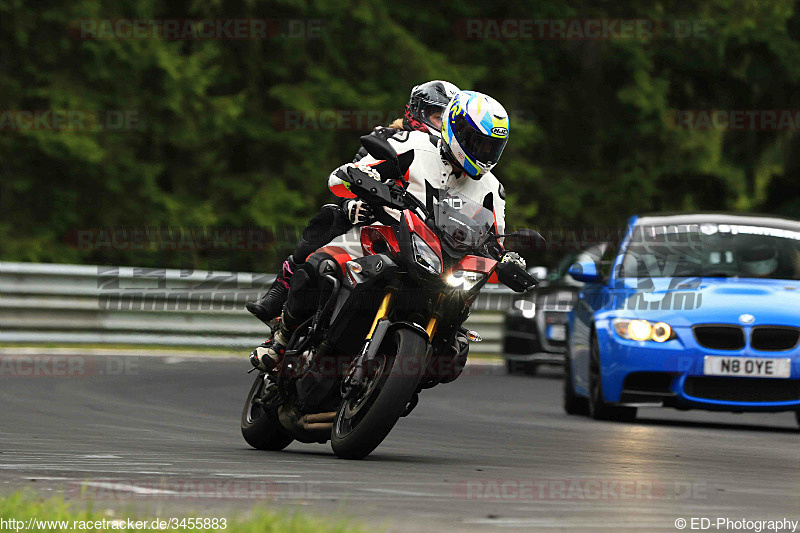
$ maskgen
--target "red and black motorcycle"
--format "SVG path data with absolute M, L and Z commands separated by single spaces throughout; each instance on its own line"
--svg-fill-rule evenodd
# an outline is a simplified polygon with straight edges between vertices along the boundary
M 372 156 L 390 163 L 381 175 L 390 182 L 377 181 L 357 168 L 348 171 L 349 190 L 373 205 L 398 210 L 401 219 L 395 224 L 366 226 L 360 231 L 364 257 L 346 262 L 341 283 L 333 274 L 323 274 L 330 288 L 320 299 L 315 314 L 295 330 L 277 372 L 259 374 L 250 390 L 242 412 L 241 427 L 244 438 L 254 448 L 280 451 L 293 441 L 323 443 L 331 440 L 333 451 L 342 458 L 359 459 L 368 455 L 383 441 L 401 416 L 407 416 L 417 404 L 420 391 L 457 378 L 466 362 L 466 350 L 458 350 L 458 339 L 481 340 L 478 334 L 462 328 L 478 292 L 493 275 L 515 291 L 524 292 L 539 283 L 515 262 L 500 262 L 498 236 L 493 233 L 494 216 L 491 211 L 452 190 L 437 190 L 430 209 L 394 181 L 400 174 L 398 156 L 389 143 L 372 135 L 360 139 Z M 533 230 L 522 230 L 511 235 L 541 245 L 542 237 Z

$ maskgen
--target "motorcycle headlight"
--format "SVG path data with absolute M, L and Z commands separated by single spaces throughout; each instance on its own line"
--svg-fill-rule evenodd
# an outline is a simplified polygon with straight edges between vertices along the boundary
M 485 274 L 475 272 L 463 271 L 458 271 L 448 276 L 446 283 L 452 287 L 459 288 L 468 291 L 473 288 L 484 279 Z
M 675 338 L 674 332 L 670 326 L 663 322 L 659 322 L 655 323 L 645 320 L 638 319 L 634 320 L 620 319 L 615 319 L 613 322 L 614 329 L 619 336 L 625 339 L 639 341 L 646 341 L 651 340 L 660 343 L 666 342 L 671 339 Z
M 442 272 L 442 263 L 440 259 L 437 255 L 423 239 L 416 234 L 412 234 L 412 242 L 415 259 L 418 264 L 434 275 L 440 275 Z

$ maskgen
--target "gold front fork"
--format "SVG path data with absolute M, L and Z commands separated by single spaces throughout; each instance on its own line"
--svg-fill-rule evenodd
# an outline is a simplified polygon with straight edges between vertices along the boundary
M 380 320 L 385 319 L 388 315 L 391 309 L 395 294 L 394 291 L 390 290 L 385 295 L 377 312 L 366 339 L 371 340 L 375 330 Z
M 428 323 L 426 331 L 431 342 L 437 330 L 438 324 L 438 320 L 441 318 L 438 310 L 445 297 L 441 292 L 438 297 L 437 303 L 434 311 Z

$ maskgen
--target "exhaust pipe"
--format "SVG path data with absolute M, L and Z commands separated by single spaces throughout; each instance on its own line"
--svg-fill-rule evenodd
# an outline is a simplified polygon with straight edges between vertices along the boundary
M 296 409 L 282 405 L 278 411 L 279 420 L 282 426 L 297 440 L 304 443 L 324 443 L 330 440 L 331 433 L 336 414 L 336 411 L 320 413 L 306 414 L 300 414 Z

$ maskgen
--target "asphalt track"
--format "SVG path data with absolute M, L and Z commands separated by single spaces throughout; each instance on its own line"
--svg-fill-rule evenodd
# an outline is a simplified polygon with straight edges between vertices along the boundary
M 238 427 L 241 404 L 253 377 L 246 374 L 247 360 L 143 357 L 89 357 L 66 375 L 50 376 L 44 367 L 22 376 L 7 364 L 0 374 L 0 492 L 32 487 L 47 495 L 62 493 L 69 499 L 91 500 L 96 509 L 114 508 L 148 518 L 183 515 L 226 516 L 261 505 L 345 518 L 394 531 L 618 531 L 676 531 L 675 520 L 703 517 L 740 519 L 800 519 L 800 435 L 793 414 L 722 414 L 653 409 L 642 411 L 634 424 L 596 422 L 563 414 L 560 404 L 561 375 L 555 370 L 540 377 L 508 376 L 501 367 L 473 367 L 455 383 L 425 392 L 414 414 L 402 420 L 370 458 L 357 462 L 336 459 L 328 445 L 293 444 L 282 453 L 251 450 L 241 438 Z

